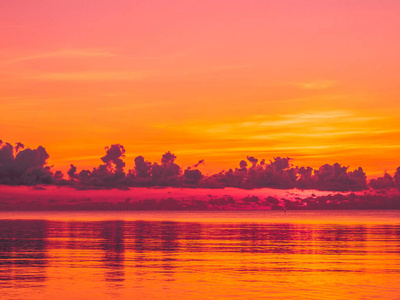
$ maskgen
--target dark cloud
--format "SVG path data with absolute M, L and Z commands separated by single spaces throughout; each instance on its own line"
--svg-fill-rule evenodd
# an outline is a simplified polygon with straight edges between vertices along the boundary
M 25 147 L 22 143 L 18 142 L 17 142 L 15 147 L 15 151 L 17 154 L 20 150 L 25 148 Z
M 3 168 L 9 166 L 13 161 L 14 160 L 13 147 L 11 144 L 7 143 L 2 143 L 4 142 L 0 140 L 0 163 Z
M 87 170 L 83 170 L 77 173 L 77 168 L 71 164 L 68 174 L 72 184 L 84 186 L 107 187 L 117 187 L 127 185 L 128 181 L 124 172 L 125 162 L 122 160 L 125 156 L 125 150 L 123 146 L 119 144 L 115 144 L 105 148 L 106 152 L 105 156 L 101 157 L 101 160 L 105 163 L 95 168 L 93 168 L 92 171 Z
M 343 191 L 358 191 L 367 189 L 366 175 L 361 167 L 353 171 L 348 172 L 348 167 L 342 166 L 336 162 L 334 165 L 325 164 L 318 169 L 314 171 L 313 179 L 314 187 L 310 187 L 320 190 Z
M 275 169 L 275 171 L 279 172 L 280 171 L 289 168 L 290 164 L 290 162 L 291 158 L 286 157 L 286 158 L 277 157 L 272 161 L 270 161 L 270 166 Z
M 142 178 L 150 177 L 151 173 L 151 166 L 152 166 L 151 162 L 145 161 L 144 157 L 143 156 L 139 156 L 135 158 L 135 164 L 136 176 Z
M 49 157 L 49 156 L 45 149 L 41 145 L 36 149 L 31 149 L 29 148 L 22 150 L 21 149 L 25 148 L 23 144 L 17 143 L 15 147 L 8 143 L 3 143 L 1 140 L 0 147 L 0 184 L 19 185 L 32 185 L 42 183 L 47 184 L 53 183 L 53 174 L 50 167 L 45 165 Z
M 398 188 L 400 189 L 400 167 L 398 167 L 393 177 L 389 174 L 385 172 L 384 176 L 373 179 L 370 180 L 369 185 L 372 189 L 377 190 L 385 190 L 389 189 Z
M 398 167 L 394 176 L 394 181 L 397 187 L 400 189 L 400 167 Z
M 115 144 L 108 147 L 106 147 L 106 155 L 100 159 L 106 164 L 107 168 L 115 168 L 116 173 L 117 172 L 123 172 L 123 168 L 125 167 L 125 162 L 121 159 L 125 157 L 125 150 L 123 146 L 119 144 Z
M 76 173 L 77 169 L 72 163 L 70 166 L 70 168 L 67 173 L 71 181 L 72 180 L 78 179 L 78 174 Z
M 162 155 L 161 163 L 164 165 L 170 165 L 168 164 L 174 163 L 174 162 L 176 158 L 176 156 L 172 153 L 169 151 L 168 152 Z
M 73 164 L 68 172 L 71 184 L 82 186 L 107 187 L 142 186 L 146 187 L 151 186 L 177 186 L 186 181 L 181 175 L 181 167 L 175 163 L 176 156 L 170 152 L 163 154 L 161 158 L 161 164 L 148 162 L 143 156 L 136 157 L 134 161 L 134 169 L 130 169 L 126 175 L 124 171 L 125 163 L 123 160 L 125 152 L 123 145 L 116 144 L 106 148 L 106 155 L 100 159 L 105 163 L 90 171 L 88 170 L 77 171 L 76 167 Z M 196 176 L 189 175 L 191 181 L 195 180 Z
M 250 168 L 247 168 L 247 162 L 243 160 L 239 163 L 239 167 L 234 170 L 231 169 L 226 172 L 221 172 L 210 177 L 207 182 L 213 186 L 222 186 L 236 187 L 248 189 L 265 187 L 276 188 L 291 188 L 295 187 L 296 175 L 296 169 L 290 167 L 289 162 L 290 158 L 281 158 L 279 157 L 275 158 L 267 165 L 263 159 L 258 165 L 258 159 L 250 156 L 246 158 L 253 164 Z
M 202 160 L 198 160 L 200 161 L 192 167 L 197 168 L 199 165 L 204 164 L 204 159 L 200 159 Z
M 255 168 L 258 162 L 258 159 L 257 159 L 252 156 L 247 156 L 247 160 L 251 162 L 252 164 L 252 168 Z
M 203 177 L 202 173 L 197 169 L 190 170 L 189 168 L 184 171 L 184 182 L 190 184 L 198 184 L 199 182 Z
M 361 167 L 353 171 L 348 171 L 348 168 L 337 164 L 331 165 L 327 164 L 314 171 L 311 167 L 294 167 L 291 163 L 291 158 L 286 157 L 275 157 L 267 164 L 264 159 L 258 164 L 259 160 L 249 155 L 246 159 L 251 162 L 252 166 L 248 169 L 246 161 L 242 160 L 239 164 L 240 168 L 212 175 L 204 180 L 207 184 L 204 186 L 236 187 L 248 189 L 257 188 L 263 188 L 292 189 L 290 188 L 342 191 L 356 191 L 368 189 L 366 181 L 366 176 Z M 399 172 L 399 182 L 400 180 L 400 170 Z
M 396 186 L 396 185 L 392 176 L 387 173 L 385 173 L 383 177 L 380 177 L 375 179 L 371 179 L 369 183 L 369 185 L 372 189 L 377 190 L 381 190 L 395 188 Z
M 169 151 L 162 155 L 161 164 L 155 163 L 151 166 L 151 171 L 150 169 L 151 177 L 151 185 L 158 186 L 179 186 L 182 181 L 181 174 L 181 167 L 175 163 L 176 157 L 174 154 Z
M 247 169 L 247 162 L 245 160 L 241 160 L 239 164 L 240 168 L 240 171 L 246 171 Z
M 181 167 L 178 165 L 174 163 L 176 158 L 176 156 L 170 152 L 169 151 L 163 155 L 161 161 L 163 169 L 163 177 L 175 177 L 180 175 L 181 173 Z
M 177 156 L 169 151 L 163 154 L 159 162 L 149 162 L 142 156 L 137 156 L 134 161 L 134 166 L 125 173 L 125 148 L 118 143 L 105 148 L 105 155 L 99 158 L 103 164 L 90 170 L 78 170 L 72 163 L 67 173 L 69 179 L 65 179 L 60 171 L 52 172 L 50 167 L 46 165 L 49 155 L 41 145 L 36 149 L 26 148 L 21 142 L 13 146 L 0 140 L 0 184 L 19 185 L 17 184 L 33 185 L 43 183 L 63 185 L 70 185 L 82 188 L 110 188 L 114 187 L 123 188 L 131 186 L 171 186 L 213 188 L 234 187 L 246 189 L 261 188 L 292 189 L 314 189 L 324 191 L 358 191 L 370 189 L 381 190 L 400 188 L 400 166 L 394 175 L 386 174 L 382 177 L 372 180 L 367 184 L 366 175 L 361 167 L 351 171 L 347 167 L 336 163 L 332 165 L 325 164 L 316 169 L 309 167 L 301 167 L 293 166 L 291 157 L 275 157 L 268 161 L 250 156 L 246 156 L 247 160 L 241 160 L 237 168 L 205 176 L 196 168 L 205 161 L 202 160 L 182 172 L 182 168 L 176 162 Z
M 300 189 L 306 189 L 316 185 L 315 181 L 316 179 L 317 178 L 313 177 L 313 169 L 310 167 L 300 167 L 298 170 L 298 178 L 296 184 L 296 186 Z

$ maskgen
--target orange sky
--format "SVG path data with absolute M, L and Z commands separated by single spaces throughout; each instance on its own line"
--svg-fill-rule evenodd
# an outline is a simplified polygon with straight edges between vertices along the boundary
M 48 0 L 2 1 L 0 14 L 0 139 L 12 143 L 21 142 L 32 148 L 43 145 L 50 154 L 50 164 L 65 171 L 72 162 L 79 168 L 98 166 L 105 147 L 115 143 L 123 144 L 127 152 L 127 167 L 132 169 L 134 156 L 141 155 L 152 161 L 158 161 L 163 153 L 169 150 L 177 155 L 177 163 L 185 167 L 205 158 L 204 172 L 212 172 L 235 166 L 248 155 L 269 159 L 275 156 L 292 156 L 296 165 L 317 167 L 321 164 L 339 162 L 353 169 L 361 165 L 369 176 L 380 175 L 386 170 L 391 172 L 400 165 L 400 90 L 399 86 L 400 46 L 400 0 L 360 0 L 336 1 L 330 0 L 232 1 L 222 0 L 142 1 L 124 0 L 102 1 Z

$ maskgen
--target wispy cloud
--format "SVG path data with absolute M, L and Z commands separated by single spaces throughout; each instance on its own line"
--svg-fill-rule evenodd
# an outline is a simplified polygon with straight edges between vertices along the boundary
M 364 135 L 392 133 L 397 133 L 400 131 L 388 130 L 372 130 L 364 129 L 366 130 L 348 131 L 337 131 L 335 132 L 325 131 L 310 133 L 293 132 L 279 133 L 272 133 L 264 135 L 255 135 L 248 138 L 255 139 L 265 140 L 272 139 L 270 140 L 281 138 L 320 138 L 318 139 L 325 138 L 331 138 L 344 136 L 359 135 Z
M 46 73 L 42 73 L 30 75 L 28 79 L 36 80 L 53 81 L 133 81 L 148 78 L 153 76 L 158 73 L 154 71 L 137 71 L 123 72 L 111 71 L 109 72 L 82 72 Z
M 138 102 L 120 103 L 118 102 L 113 104 L 112 106 L 106 106 L 98 107 L 97 110 L 99 111 L 116 112 L 120 113 L 121 112 L 129 112 L 136 109 L 159 108 L 164 107 L 162 108 L 167 108 L 173 104 L 173 102 L 171 101 L 152 101 L 140 102 L 136 101 Z M 122 97 L 120 96 L 113 96 L 107 95 L 108 97 L 117 99 Z
M 95 50 L 62 50 L 58 51 L 50 52 L 45 53 L 30 55 L 13 58 L 7 60 L 3 60 L 2 63 L 11 63 L 34 60 L 50 58 L 57 58 L 80 57 L 110 57 L 117 56 L 116 54 L 108 52 Z
M 251 117 L 249 121 L 234 122 L 222 124 L 216 124 L 206 127 L 206 131 L 212 133 L 220 133 L 232 131 L 241 131 L 239 130 L 251 131 L 272 129 L 293 128 L 298 129 L 300 126 L 304 128 L 314 128 L 313 125 L 324 126 L 325 128 L 329 124 L 351 123 L 353 124 L 383 119 L 383 117 L 377 116 L 357 116 L 352 113 L 353 112 L 337 110 L 338 111 L 312 112 L 293 114 L 287 114 L 271 116 L 267 115 L 258 115 Z M 337 127 L 333 125 L 332 130 L 337 129 Z
M 347 118 L 353 115 L 352 113 L 347 111 L 342 111 L 313 112 L 294 114 L 290 114 L 273 116 L 259 115 L 255 117 L 257 119 L 254 121 L 244 122 L 237 124 L 241 127 L 255 127 L 253 126 L 262 127 L 277 127 L 294 125 L 310 123 L 318 123 L 323 121 L 334 120 L 336 121 L 342 118 Z
M 65 162 L 86 161 L 95 160 L 99 160 L 99 156 L 97 155 L 94 155 L 90 156 L 80 156 L 68 157 L 61 160 L 58 161 L 60 162 Z
M 205 141 L 217 141 L 224 145 L 216 148 L 223 148 L 226 153 L 246 150 L 252 153 L 258 151 L 276 151 L 282 153 L 289 151 L 299 154 L 303 153 L 327 151 L 332 151 L 336 153 L 342 149 L 364 149 L 370 142 L 371 137 L 385 141 L 388 135 L 397 135 L 400 131 L 394 128 L 387 128 L 387 122 L 390 122 L 390 117 L 363 115 L 348 110 L 335 110 L 331 111 L 322 111 L 306 112 L 295 114 L 269 115 L 257 115 L 250 117 L 246 120 L 240 120 L 228 122 L 220 122 L 205 124 L 188 124 L 180 127 L 166 126 L 164 130 L 180 133 L 191 134 Z M 203 147 L 198 147 L 201 151 L 213 144 Z
M 318 80 L 314 81 L 305 82 L 297 83 L 292 84 L 297 87 L 302 89 L 313 90 L 320 90 L 329 88 L 334 86 L 338 83 L 336 81 L 330 80 Z

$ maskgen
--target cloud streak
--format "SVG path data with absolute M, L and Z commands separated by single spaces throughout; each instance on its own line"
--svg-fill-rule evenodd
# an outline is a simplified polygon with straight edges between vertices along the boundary
M 33 55 L 23 56 L 10 59 L 2 61 L 3 64 L 37 60 L 43 59 L 54 58 L 58 58 L 60 59 L 74 57 L 86 57 L 84 58 L 91 57 L 114 57 L 118 55 L 108 52 L 99 51 L 93 50 L 61 50 L 59 51 L 51 52 Z
M 114 72 L 110 71 L 108 72 L 102 71 L 97 72 L 70 72 L 58 73 L 54 72 L 34 74 L 26 77 L 31 80 L 50 81 L 134 81 L 144 79 L 155 76 L 158 73 L 154 71 L 141 71 L 119 72 Z
M 320 90 L 327 89 L 333 87 L 337 84 L 337 82 L 332 80 L 319 80 L 315 81 L 305 82 L 293 84 L 295 86 L 302 89 L 309 90 Z

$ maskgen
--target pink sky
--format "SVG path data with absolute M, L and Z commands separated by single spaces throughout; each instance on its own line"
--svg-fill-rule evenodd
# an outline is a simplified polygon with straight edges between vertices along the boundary
M 96 166 L 104 152 L 104 146 L 120 142 L 127 150 L 127 164 L 131 169 L 135 155 L 143 155 L 150 160 L 158 160 L 168 149 L 177 155 L 179 164 L 189 166 L 204 158 L 209 172 L 235 166 L 248 155 L 269 159 L 275 156 L 292 156 L 295 164 L 316 167 L 324 163 L 338 162 L 355 168 L 361 165 L 368 174 L 382 174 L 384 170 L 392 171 L 399 166 L 399 100 L 400 30 L 400 1 L 294 1 L 39 1 L 4 1 L 0 13 L 0 113 L 1 139 L 12 143 L 20 141 L 31 147 L 44 146 L 50 154 L 50 163 L 65 171 L 71 162 L 80 167 Z

